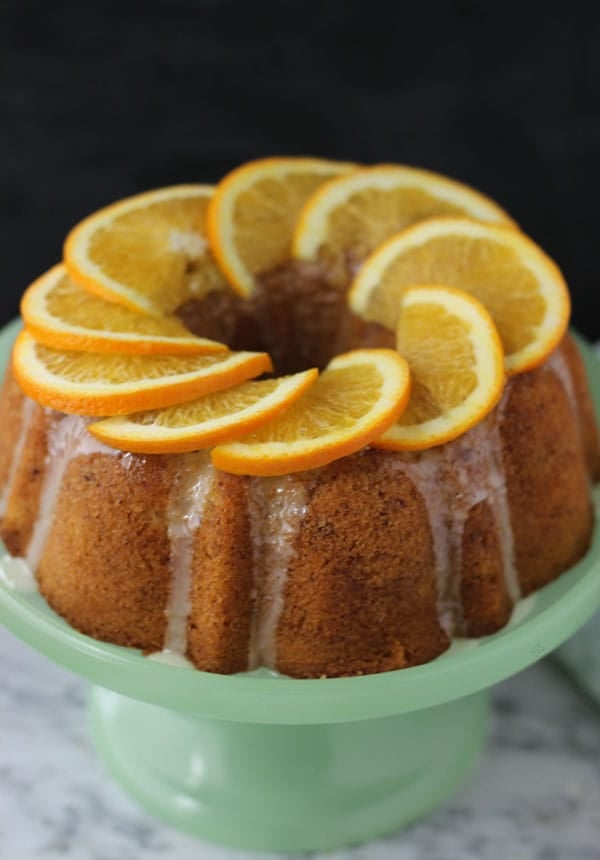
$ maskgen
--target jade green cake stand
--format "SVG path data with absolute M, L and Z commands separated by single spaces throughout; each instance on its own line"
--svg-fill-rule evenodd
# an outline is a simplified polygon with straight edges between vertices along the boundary
M 494 636 L 457 645 L 440 658 L 421 667 L 355 678 L 302 680 L 263 675 L 221 676 L 160 664 L 134 651 L 98 642 L 73 630 L 49 608 L 38 593 L 18 592 L 0 584 L 0 622 L 33 647 L 92 682 L 91 723 L 96 748 L 118 782 L 150 812 L 179 829 L 216 842 L 253 849 L 291 851 L 323 850 L 367 840 L 397 829 L 432 810 L 453 794 L 477 759 L 486 735 L 489 688 L 540 659 L 574 633 L 600 605 L 600 529 L 596 529 L 590 553 L 575 568 L 519 606 L 512 624 Z M 600 404 L 600 371 L 589 349 L 585 351 L 596 401 Z M 4 334 L 5 353 L 11 333 Z

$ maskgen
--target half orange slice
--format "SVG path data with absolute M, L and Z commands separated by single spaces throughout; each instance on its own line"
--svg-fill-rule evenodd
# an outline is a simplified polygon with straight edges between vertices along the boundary
M 188 299 L 199 299 L 212 290 L 226 288 L 226 282 L 210 252 L 204 230 L 206 211 L 214 189 L 205 185 L 180 185 L 146 192 L 117 202 L 94 213 L 75 226 L 67 237 L 64 248 L 64 258 L 69 274 L 79 285 L 104 299 L 123 304 L 132 309 L 152 314 L 171 313 Z
M 264 425 L 303 395 L 318 379 L 318 370 L 312 369 L 295 375 L 260 381 L 247 381 L 226 390 L 213 393 L 183 404 L 160 410 L 138 413 L 125 417 L 112 417 L 89 426 L 89 431 L 100 440 L 113 447 L 139 453 L 177 453 L 193 451 L 236 439 Z
M 277 417 L 252 434 L 234 442 L 214 448 L 212 458 L 214 465 L 224 471 L 250 475 L 280 475 L 322 466 L 365 447 L 381 435 L 400 415 L 408 400 L 410 385 L 408 365 L 395 351 L 386 349 L 359 349 L 340 355 L 331 361 L 316 383 L 298 400 Z
M 305 202 L 316 189 L 332 177 L 354 170 L 356 165 L 315 158 L 273 157 L 250 162 L 234 170 L 221 180 L 209 205 L 207 216 L 207 231 L 212 251 L 233 287 L 243 296 L 248 296 L 255 290 L 256 276 L 273 269 L 290 258 L 292 237 L 298 215 Z
M 392 329 L 396 329 L 404 291 L 409 285 L 438 284 L 462 289 L 478 299 L 490 313 L 501 337 L 505 355 L 505 368 L 508 373 L 522 372 L 541 364 L 559 343 L 567 328 L 570 311 L 570 299 L 564 279 L 557 265 L 529 238 L 516 230 L 459 218 L 437 218 L 422 222 L 394 236 L 377 249 L 364 263 L 350 289 L 349 302 L 356 314 Z
M 52 349 L 37 342 L 26 330 L 18 335 L 13 352 L 13 370 L 18 383 L 25 393 L 40 404 L 63 412 L 92 416 L 120 415 L 142 410 L 160 408 L 191 400 L 202 395 L 227 388 L 272 369 L 270 357 L 266 353 L 226 352 L 208 356 L 142 356 L 138 355 L 73 352 Z
M 58 349 L 97 352 L 118 352 L 144 354 L 209 354 L 227 350 L 226 345 L 204 338 L 194 336 L 173 316 L 158 317 L 133 311 L 124 306 L 105 301 L 79 288 L 67 274 L 64 266 L 59 263 L 35 281 L 25 292 L 21 301 L 21 313 L 27 328 L 40 343 Z
M 432 217 L 447 216 L 467 216 L 478 220 L 510 226 L 515 226 L 509 215 L 494 201 L 469 186 L 434 172 L 403 165 L 383 164 L 361 169 L 330 180 L 315 191 L 306 202 L 299 215 L 293 238 L 293 255 L 297 258 L 307 260 L 323 259 L 330 264 L 350 264 L 355 267 L 388 238 L 415 223 Z
M 396 450 L 418 450 L 438 445 L 454 439 L 481 421 L 500 400 L 504 384 L 504 357 L 500 339 L 490 315 L 480 303 L 467 293 L 448 287 L 425 286 L 408 288 L 402 297 L 397 334 L 397 349 L 407 361 L 411 371 L 411 393 L 409 403 L 397 421 L 374 444 L 378 447 Z

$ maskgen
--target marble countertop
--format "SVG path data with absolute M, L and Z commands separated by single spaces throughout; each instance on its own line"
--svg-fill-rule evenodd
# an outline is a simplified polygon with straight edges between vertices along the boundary
M 328 854 L 331 860 L 600 860 L 600 709 L 589 701 L 557 666 L 547 661 L 496 687 L 494 698 L 494 716 L 488 747 L 475 774 L 454 801 L 419 825 L 377 842 Z M 172 860 L 246 860 L 277 857 L 221 848 L 183 836 L 148 817 L 113 784 L 93 752 L 85 726 L 86 686 L 79 678 L 57 667 L 0 628 L 0 860 Z

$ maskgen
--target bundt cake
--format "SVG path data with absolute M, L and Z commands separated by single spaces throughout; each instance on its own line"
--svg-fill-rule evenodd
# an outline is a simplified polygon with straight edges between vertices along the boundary
M 371 446 L 319 468 L 273 477 L 228 474 L 215 468 L 206 450 L 180 454 L 137 454 L 107 447 L 88 433 L 89 417 L 59 413 L 25 396 L 9 368 L 0 397 L 0 533 L 10 554 L 26 559 L 49 605 L 77 629 L 96 638 L 153 653 L 165 650 L 186 656 L 200 670 L 233 674 L 262 666 L 298 678 L 363 674 L 415 666 L 439 656 L 455 637 L 481 637 L 505 626 L 518 600 L 550 582 L 586 554 L 593 526 L 590 485 L 600 474 L 600 448 L 585 373 L 576 343 L 568 334 L 542 365 L 508 378 L 500 403 L 477 425 L 451 442 L 418 452 L 380 450 Z M 329 284 L 318 264 L 291 261 L 264 275 L 252 300 L 219 289 L 179 306 L 178 314 L 193 333 L 226 342 L 233 348 L 268 348 L 280 373 L 325 365 L 333 353 L 356 346 L 388 346 L 394 341 L 385 327 L 359 319 L 346 309 L 343 291 Z

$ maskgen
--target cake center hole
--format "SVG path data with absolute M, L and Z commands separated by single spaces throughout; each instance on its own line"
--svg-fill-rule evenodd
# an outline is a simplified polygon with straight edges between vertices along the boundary
M 230 290 L 214 290 L 198 300 L 191 299 L 178 309 L 178 315 L 190 331 L 197 335 L 225 342 L 231 349 L 267 351 L 271 355 L 277 375 L 296 373 L 312 367 L 323 369 L 334 356 L 349 349 L 364 347 L 394 347 L 394 333 L 379 325 L 365 322 L 351 312 L 346 301 L 347 289 L 329 283 L 320 264 L 291 261 L 260 276 L 254 293 L 250 299 L 243 299 Z

